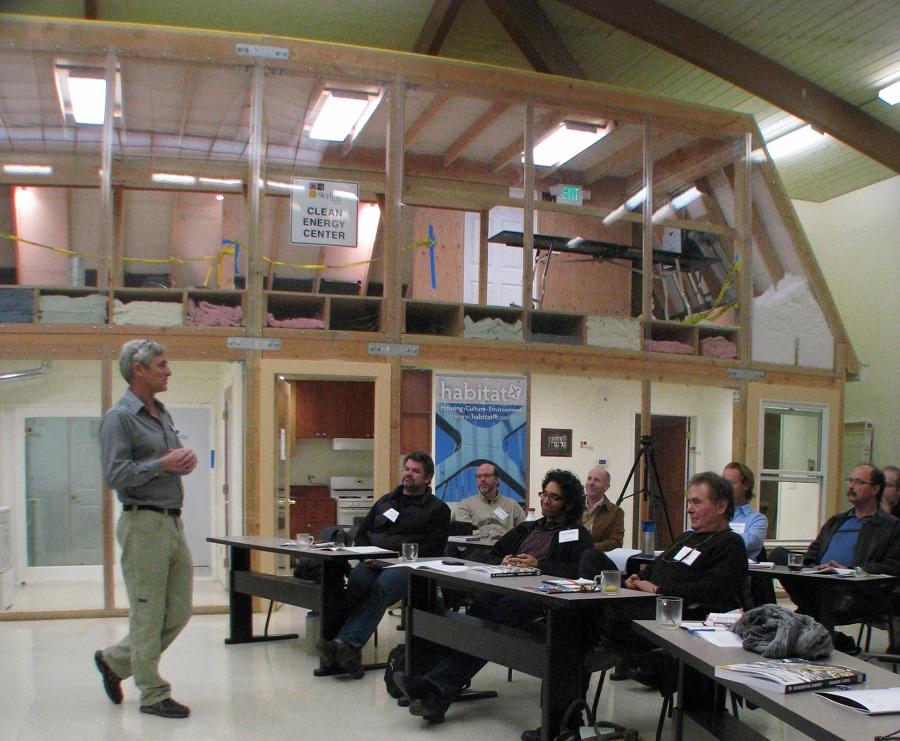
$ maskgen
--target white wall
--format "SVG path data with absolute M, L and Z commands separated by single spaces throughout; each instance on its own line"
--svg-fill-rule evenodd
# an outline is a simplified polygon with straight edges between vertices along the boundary
M 874 425 L 874 460 L 879 465 L 900 463 L 900 345 L 898 327 L 900 318 L 900 191 L 900 176 L 822 203 L 795 201 L 794 205 L 814 250 L 860 362 L 870 365 L 865 380 L 846 385 L 845 421 L 871 421 Z
M 588 470 L 600 459 L 607 459 L 612 481 L 610 491 L 613 501 L 617 498 L 634 461 L 634 440 L 635 416 L 640 410 L 640 383 L 599 378 L 539 375 L 530 378 L 530 433 L 529 506 L 537 507 L 536 494 L 546 470 L 557 467 L 570 470 L 583 480 Z M 652 388 L 652 414 L 694 417 L 696 421 L 696 433 L 694 471 L 711 470 L 719 471 L 731 458 L 732 395 L 730 390 L 655 383 Z M 573 429 L 573 454 L 571 458 L 544 457 L 540 455 L 540 427 Z M 622 503 L 626 513 L 626 546 L 629 545 L 633 498 Z

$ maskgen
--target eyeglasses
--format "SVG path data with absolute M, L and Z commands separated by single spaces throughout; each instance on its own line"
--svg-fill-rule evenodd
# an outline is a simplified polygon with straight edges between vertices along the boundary
M 538 497 L 549 499 L 552 501 L 561 502 L 565 498 L 561 495 L 544 491 L 538 493 Z
M 872 482 L 871 482 L 856 478 L 848 477 L 845 481 L 848 486 L 863 484 L 873 486 Z

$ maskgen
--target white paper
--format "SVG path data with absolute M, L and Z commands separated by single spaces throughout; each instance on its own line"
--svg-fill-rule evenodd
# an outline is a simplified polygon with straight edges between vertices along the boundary
M 720 647 L 735 648 L 743 648 L 742 638 L 735 633 L 728 630 L 716 630 L 714 631 L 697 631 L 691 634 L 696 636 L 712 644 Z
M 572 542 L 579 540 L 579 532 L 577 528 L 572 529 L 564 530 L 559 533 L 559 543 Z
M 390 508 L 384 512 L 383 515 L 392 522 L 396 522 L 399 515 L 399 513 L 395 508 Z
M 815 694 L 852 710 L 868 714 L 877 714 L 896 713 L 900 712 L 900 687 L 866 690 L 847 690 L 837 691 L 831 690 L 816 692 Z
M 346 546 L 344 547 L 335 548 L 334 550 L 346 551 L 362 555 L 370 555 L 389 554 L 393 551 L 374 546 Z
M 498 506 L 493 512 L 497 517 L 500 521 L 504 521 L 510 516 L 507 512 Z
M 742 523 L 738 523 L 730 522 L 730 529 L 734 532 L 738 534 L 744 534 L 746 527 L 746 523 L 740 522 Z

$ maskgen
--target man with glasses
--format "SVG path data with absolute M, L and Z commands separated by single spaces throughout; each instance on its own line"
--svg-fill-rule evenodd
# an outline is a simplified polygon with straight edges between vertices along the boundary
M 453 514 L 453 522 L 468 523 L 484 537 L 499 538 L 525 521 L 525 513 L 520 505 L 509 497 L 499 494 L 499 476 L 495 464 L 486 461 L 476 468 L 476 484 L 479 493 L 459 502 Z
M 119 369 L 128 386 L 122 398 L 107 411 L 101 424 L 100 437 L 103 477 L 108 486 L 115 489 L 123 508 L 116 532 L 121 549 L 122 572 L 129 600 L 129 634 L 122 641 L 94 654 L 95 663 L 102 676 L 105 693 L 114 704 L 122 703 L 121 681 L 132 675 L 141 693 L 140 712 L 167 718 L 187 718 L 190 708 L 170 698 L 171 685 L 158 674 L 159 657 L 187 623 L 191 614 L 193 566 L 180 515 L 183 501 L 182 477 L 192 472 L 198 463 L 195 453 L 182 446 L 171 415 L 155 395 L 166 390 L 171 372 L 163 346 L 151 340 L 134 340 L 126 343 L 120 352 Z
M 523 522 L 500 539 L 491 552 L 493 563 L 539 568 L 543 574 L 571 578 L 577 576 L 580 556 L 592 547 L 590 535 L 579 523 L 583 508 L 584 491 L 578 479 L 571 472 L 555 469 L 546 473 L 539 496 L 543 517 L 535 521 Z M 420 677 L 410 677 L 399 671 L 393 675 L 396 684 L 410 701 L 409 712 L 433 723 L 442 722 L 450 705 L 487 661 L 446 647 L 435 651 L 430 670 Z M 467 614 L 496 623 L 535 630 L 535 620 L 543 614 L 543 608 L 533 602 L 490 592 L 479 592 Z
M 900 484 L 900 467 L 889 465 L 882 468 L 885 478 L 885 487 L 881 505 L 884 511 L 896 517 L 900 515 L 900 490 L 897 489 Z
M 804 565 L 813 567 L 862 568 L 866 573 L 900 576 L 900 520 L 884 512 L 880 507 L 885 488 L 885 474 L 872 464 L 861 464 L 855 467 L 847 481 L 847 499 L 853 507 L 848 511 L 834 515 L 826 521 L 815 540 L 810 544 L 804 558 Z M 858 618 L 883 613 L 885 608 L 873 597 L 846 594 L 840 605 L 831 605 L 836 624 L 855 622 Z M 817 618 L 821 611 L 822 592 L 813 584 L 800 583 L 793 580 L 784 587 L 800 612 Z M 835 645 L 840 650 L 853 648 L 851 639 L 844 634 L 834 633 Z

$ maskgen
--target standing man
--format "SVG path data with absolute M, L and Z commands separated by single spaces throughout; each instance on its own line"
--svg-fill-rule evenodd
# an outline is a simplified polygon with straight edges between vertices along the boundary
M 476 483 L 479 493 L 459 502 L 453 515 L 453 522 L 469 523 L 484 537 L 499 538 L 525 521 L 525 513 L 520 505 L 512 499 L 499 493 L 499 478 L 495 464 L 486 461 L 476 468 Z
M 749 503 L 754 495 L 753 490 L 755 482 L 754 474 L 745 464 L 734 461 L 727 464 L 724 469 L 722 475 L 732 486 L 734 494 L 735 512 L 730 522 L 731 529 L 740 536 L 744 541 L 749 559 L 757 561 L 764 544 L 767 532 L 768 522 L 765 515 L 755 510 Z
M 404 459 L 402 484 L 375 502 L 359 529 L 355 544 L 375 546 L 399 552 L 403 542 L 418 542 L 420 556 L 439 556 L 443 554 L 449 533 L 450 511 L 446 504 L 434 497 L 429 485 L 434 473 L 434 462 L 428 454 L 416 451 L 408 454 Z M 351 571 L 347 586 L 348 615 L 334 640 L 319 639 L 316 648 L 326 667 L 336 667 L 356 679 L 364 677 L 360 656 L 362 648 L 373 634 L 387 609 L 405 595 L 408 570 L 404 568 L 378 569 L 369 562 L 360 561 Z
M 140 712 L 167 718 L 186 718 L 191 710 L 170 697 L 171 685 L 158 674 L 160 656 L 185 626 L 191 614 L 193 567 L 181 520 L 183 493 L 181 477 L 192 472 L 198 463 L 194 452 L 181 446 L 171 415 L 155 395 L 166 390 L 171 372 L 163 346 L 151 340 L 131 340 L 122 347 L 119 358 L 119 370 L 129 386 L 124 395 L 104 416 L 100 430 L 103 479 L 115 491 L 124 509 L 117 525 L 117 539 L 121 549 L 121 565 L 129 601 L 129 634 L 117 644 L 94 653 L 95 664 L 100 671 L 107 696 L 116 705 L 123 701 L 121 681 L 132 675 L 140 692 Z
M 585 485 L 585 511 L 582 516 L 582 525 L 590 532 L 595 550 L 603 552 L 622 547 L 624 539 L 624 511 L 605 496 L 611 482 L 609 471 L 597 465 L 588 472 Z

